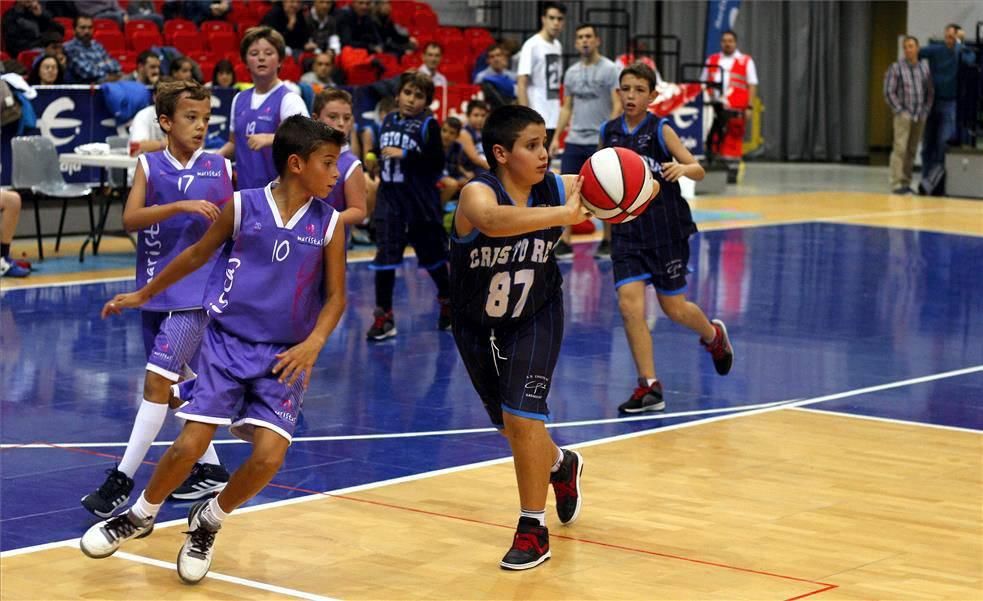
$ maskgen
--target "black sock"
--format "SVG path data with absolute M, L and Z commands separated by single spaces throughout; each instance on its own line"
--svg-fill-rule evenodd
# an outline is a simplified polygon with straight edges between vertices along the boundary
M 0 243 L 0 257 L 9 258 L 11 243 Z
M 445 299 L 449 298 L 449 274 L 448 265 L 445 263 L 435 268 L 428 271 L 429 274 L 437 286 L 438 292 L 437 294 L 439 299 Z
M 395 271 L 390 269 L 375 271 L 375 278 L 376 305 L 384 311 L 389 312 L 392 308 L 394 285 L 395 287 Z

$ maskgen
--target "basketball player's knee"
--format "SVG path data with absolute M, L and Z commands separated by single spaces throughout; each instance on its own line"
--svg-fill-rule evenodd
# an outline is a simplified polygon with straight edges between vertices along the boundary
M 669 296 L 660 298 L 660 306 L 667 317 L 673 321 L 677 322 L 682 320 L 685 316 L 687 307 L 685 298 L 681 296 Z
M 166 378 L 154 372 L 147 372 L 144 382 L 144 398 L 148 401 L 155 403 L 167 403 L 170 398 L 170 389 L 172 382 Z
M 280 468 L 283 462 L 285 454 L 273 450 L 255 449 L 249 460 L 250 465 L 255 469 L 265 474 L 269 474 L 276 473 Z
M 179 436 L 167 451 L 173 460 L 180 463 L 193 463 L 197 461 L 205 451 L 210 440 L 189 432 L 186 428 Z
M 624 319 L 638 319 L 644 317 L 644 294 L 631 289 L 626 290 L 627 286 L 618 289 L 618 303 L 620 311 Z

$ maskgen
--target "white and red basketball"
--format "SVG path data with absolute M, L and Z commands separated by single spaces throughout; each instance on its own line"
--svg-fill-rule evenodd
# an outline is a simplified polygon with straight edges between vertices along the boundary
M 598 151 L 583 165 L 580 174 L 583 178 L 581 193 L 583 203 L 596 217 L 611 223 L 623 223 L 634 219 L 646 209 L 650 202 L 653 189 L 653 178 L 648 167 L 639 155 L 630 149 L 618 147 L 609 147 Z

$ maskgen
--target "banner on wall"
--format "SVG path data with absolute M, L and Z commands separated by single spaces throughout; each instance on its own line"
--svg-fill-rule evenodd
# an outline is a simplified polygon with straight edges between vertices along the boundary
M 719 43 L 722 33 L 727 30 L 732 29 L 736 20 L 741 0 L 709 0 L 707 7 L 705 34 L 705 51 L 703 56 L 704 60 L 720 50 Z
M 659 117 L 670 117 L 670 122 L 683 144 L 695 158 L 702 158 L 704 154 L 704 113 L 703 88 L 702 84 L 663 84 L 659 89 L 659 93 L 655 100 L 649 107 L 650 112 Z
M 52 140 L 59 154 L 73 152 L 78 145 L 96 142 L 105 142 L 108 136 L 127 136 L 128 124 L 118 124 L 106 107 L 98 86 L 52 86 L 36 88 L 38 95 L 31 103 L 37 116 L 37 129 L 26 131 L 21 135 L 42 135 Z M 207 147 L 217 147 L 228 139 L 228 122 L 235 90 L 212 90 L 212 114 L 209 126 Z M 2 129 L 0 137 L 0 185 L 9 186 L 11 179 L 11 161 L 10 142 L 16 131 L 16 124 L 10 124 Z M 71 183 L 98 182 L 101 176 L 97 168 L 85 168 L 70 170 L 63 166 L 62 171 L 66 181 Z

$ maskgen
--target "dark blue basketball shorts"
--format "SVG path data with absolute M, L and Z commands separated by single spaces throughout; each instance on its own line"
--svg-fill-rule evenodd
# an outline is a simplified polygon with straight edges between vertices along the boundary
M 688 267 L 690 252 L 688 239 L 675 241 L 655 248 L 641 249 L 624 252 L 612 253 L 613 272 L 616 289 L 626 284 L 636 281 L 651 282 L 659 294 L 676 295 L 685 293 L 687 286 L 686 276 L 689 272 Z

